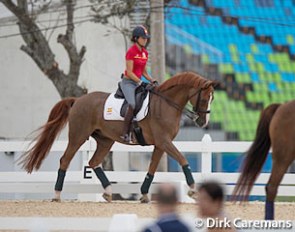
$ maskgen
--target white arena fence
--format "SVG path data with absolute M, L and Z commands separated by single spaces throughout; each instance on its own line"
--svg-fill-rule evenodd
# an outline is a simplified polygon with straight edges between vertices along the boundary
M 245 152 L 251 144 L 251 142 L 213 142 L 209 135 L 205 135 L 201 142 L 173 142 L 181 152 L 201 152 L 201 172 L 192 173 L 197 184 L 205 180 L 213 179 L 219 181 L 225 185 L 227 194 L 231 194 L 240 173 L 234 173 L 212 172 L 212 153 L 233 152 Z M 27 174 L 24 172 L 0 172 L 0 193 L 52 193 L 57 175 L 57 170 L 48 172 L 43 171 Z M 78 200 L 97 200 L 101 199 L 98 193 L 102 193 L 103 189 L 92 171 L 84 165 L 83 171 L 68 171 L 65 180 L 64 188 L 63 192 L 78 194 Z M 108 171 L 106 174 L 111 182 L 115 182 L 112 187 L 114 193 L 128 194 L 135 193 L 140 193 L 140 187 L 147 171 Z M 152 187 L 150 193 L 155 192 L 155 188 L 159 183 L 168 182 L 172 182 L 179 187 L 180 198 L 183 203 L 192 201 L 186 196 L 187 188 L 183 172 L 156 172 Z M 0 152 L 22 152 L 28 148 L 30 141 L 0 141 Z M 295 196 L 295 191 L 294 180 L 295 174 L 285 174 L 282 182 L 279 188 L 278 196 Z M 113 152 L 152 152 L 154 146 L 128 146 L 121 144 L 115 143 L 112 149 Z M 264 196 L 265 192 L 264 188 L 269 178 L 270 173 L 262 173 L 257 180 L 251 194 L 257 196 Z M 91 157 L 96 148 L 96 142 L 93 140 L 88 140 L 80 149 Z M 64 151 L 67 145 L 67 141 L 56 141 L 53 145 L 51 151 Z M 83 163 L 87 165 L 87 160 L 88 156 L 84 155 Z

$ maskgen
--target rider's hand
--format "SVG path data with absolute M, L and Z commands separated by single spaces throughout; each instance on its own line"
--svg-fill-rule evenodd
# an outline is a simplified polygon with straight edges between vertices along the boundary
M 152 83 L 152 85 L 156 86 L 160 85 L 159 84 L 157 80 L 153 80 Z
M 141 81 L 137 84 L 139 84 L 139 86 L 141 86 L 145 88 L 148 86 L 148 83 Z

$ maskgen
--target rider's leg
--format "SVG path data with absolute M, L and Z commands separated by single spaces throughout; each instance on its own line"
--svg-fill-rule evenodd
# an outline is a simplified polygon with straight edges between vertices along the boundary
M 138 85 L 137 84 L 137 83 L 131 80 L 124 78 L 123 78 L 120 84 L 126 100 L 128 103 L 129 104 L 125 116 L 123 128 L 123 134 L 121 137 L 123 138 L 124 142 L 130 142 L 130 138 L 129 134 L 130 130 L 130 125 L 134 116 L 135 102 L 135 91 Z
M 131 105 L 128 105 L 128 107 L 125 115 L 123 129 L 123 135 L 121 136 L 125 143 L 126 142 L 130 142 L 130 135 L 129 137 L 130 131 L 130 127 L 132 120 L 134 116 L 134 110 Z

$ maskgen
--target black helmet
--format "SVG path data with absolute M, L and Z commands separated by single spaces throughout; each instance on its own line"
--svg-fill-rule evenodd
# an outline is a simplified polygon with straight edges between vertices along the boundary
M 140 25 L 142 26 L 138 26 L 135 28 L 134 29 L 132 33 L 132 39 L 134 42 L 137 38 L 141 37 L 146 39 L 150 38 L 150 36 L 147 31 L 147 30 L 144 26 Z

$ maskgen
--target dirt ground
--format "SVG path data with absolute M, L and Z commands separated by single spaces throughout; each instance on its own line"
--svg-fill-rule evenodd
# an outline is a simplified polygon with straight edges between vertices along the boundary
M 61 216 L 66 217 L 110 217 L 114 214 L 123 213 L 135 213 L 140 217 L 155 218 L 157 215 L 156 204 L 152 203 L 146 204 L 142 204 L 138 202 L 131 202 L 121 201 L 110 203 L 87 202 L 69 201 L 64 201 L 60 203 L 52 202 L 48 201 L 0 201 L 0 217 L 33 217 L 37 216 L 50 217 L 57 217 Z M 239 204 L 226 203 L 226 207 L 225 210 L 226 214 L 233 218 L 239 217 L 243 219 L 263 219 L 264 215 L 264 204 L 260 202 L 254 202 L 252 203 L 247 203 L 243 205 Z M 295 203 L 276 203 L 275 214 L 275 218 L 278 220 L 295 220 Z M 197 204 L 179 204 L 179 213 L 189 213 L 197 216 Z

